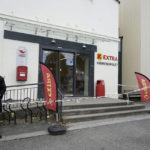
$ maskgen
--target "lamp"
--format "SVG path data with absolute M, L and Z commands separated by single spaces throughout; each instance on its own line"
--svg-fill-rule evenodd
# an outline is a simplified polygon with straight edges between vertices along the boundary
M 84 43 L 82 46 L 83 50 L 84 49 L 87 47 Z
M 56 42 L 55 39 L 52 39 L 51 42 L 53 44 L 57 43 Z

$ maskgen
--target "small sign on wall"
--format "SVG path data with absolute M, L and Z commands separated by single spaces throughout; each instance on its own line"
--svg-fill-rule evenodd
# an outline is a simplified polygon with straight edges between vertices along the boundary
M 17 50 L 17 56 L 16 65 L 19 66 L 27 66 L 27 49 L 24 47 L 19 47 Z

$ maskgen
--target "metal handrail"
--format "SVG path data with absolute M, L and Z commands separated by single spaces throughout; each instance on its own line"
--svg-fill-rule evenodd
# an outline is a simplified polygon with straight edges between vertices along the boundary
M 6 88 L 15 87 L 25 86 L 38 85 L 42 85 L 44 83 L 42 82 L 40 83 L 35 83 L 27 84 L 15 85 L 6 86 Z

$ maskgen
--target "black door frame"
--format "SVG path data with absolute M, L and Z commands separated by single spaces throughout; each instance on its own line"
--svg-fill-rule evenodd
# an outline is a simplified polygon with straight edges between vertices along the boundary
M 58 88 L 60 89 L 60 76 L 61 78 L 60 73 L 61 66 L 60 59 L 60 53 L 69 53 L 73 54 L 73 62 L 76 62 L 74 61 L 75 57 L 74 58 L 75 53 L 72 52 L 60 51 L 56 49 L 55 50 L 47 49 L 42 49 L 42 51 L 39 59 L 41 59 L 39 60 L 43 63 L 45 62 L 42 62 L 43 51 L 46 51 L 57 52 L 57 56 L 58 60 L 57 64 L 58 66 L 57 71 L 57 75 L 58 75 L 56 80 L 54 80 L 58 83 L 56 83 Z M 75 63 L 73 66 L 73 94 L 72 92 L 73 96 L 74 96 L 76 92 L 76 90 L 74 93 L 75 87 L 74 83 L 75 85 L 75 79 L 74 81 L 75 75 L 74 76 L 75 72 Z
M 119 37 L 120 39 L 119 46 L 118 59 L 118 85 L 119 83 L 118 88 L 118 92 L 119 94 L 122 93 L 122 85 L 121 87 L 122 81 L 122 56 L 123 42 L 123 37 Z
M 4 33 L 4 39 L 8 39 L 20 41 L 35 43 L 39 44 L 39 61 L 41 56 L 42 50 L 43 48 L 48 49 L 56 50 L 60 51 L 78 53 L 87 53 L 90 55 L 89 70 L 89 96 L 94 96 L 94 62 L 95 52 L 97 51 L 97 47 L 96 45 L 84 44 L 85 46 L 83 47 L 83 43 L 71 42 L 72 41 L 61 40 L 55 39 L 55 43 L 52 42 L 53 38 L 45 37 L 34 35 L 23 33 L 16 32 L 12 31 L 9 31 L 5 30 Z M 42 80 L 42 76 L 40 73 L 41 71 L 40 66 L 40 62 L 39 64 L 39 78 L 38 82 L 41 82 Z M 75 63 L 76 65 L 76 62 Z
M 42 63 L 43 55 L 43 50 L 49 51 L 53 51 L 58 52 L 58 60 L 60 60 L 60 54 L 61 52 L 68 53 L 73 53 L 74 55 L 74 61 L 73 59 L 74 63 L 73 76 L 73 97 L 75 96 L 76 98 L 76 77 L 75 79 L 76 75 L 76 55 L 77 53 L 84 54 L 88 54 L 89 56 L 89 80 L 91 76 L 92 76 L 90 72 L 92 71 L 91 66 L 90 68 L 90 63 L 92 63 L 91 60 L 92 62 L 91 58 L 93 57 L 90 57 L 90 51 L 86 51 L 76 50 L 66 49 L 58 47 L 53 46 L 41 45 L 40 48 L 40 52 L 39 59 Z M 58 88 L 60 89 L 60 70 L 59 72 L 60 66 L 60 61 L 58 61 L 58 80 L 57 78 L 58 83 L 56 83 Z M 91 80 L 87 81 L 89 82 L 88 85 L 89 85 L 88 90 L 88 96 L 91 96 L 90 93 L 92 89 L 90 88 L 91 86 L 90 87 L 91 83 Z M 40 70 L 39 75 L 39 80 L 42 81 L 42 74 Z M 93 76 L 94 78 L 94 75 Z

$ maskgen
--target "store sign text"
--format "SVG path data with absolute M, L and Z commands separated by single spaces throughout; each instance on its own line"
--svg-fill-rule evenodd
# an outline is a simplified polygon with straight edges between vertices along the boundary
M 102 53 L 98 53 L 97 56 L 97 61 L 98 59 L 97 64 L 111 66 L 117 66 L 118 62 L 117 64 L 118 60 L 118 58 L 114 56 L 103 55 Z M 108 62 L 103 62 L 103 60 L 106 60 Z M 112 61 L 113 61 L 113 62 L 112 63 Z M 115 64 L 115 62 L 116 62 L 116 63 Z

